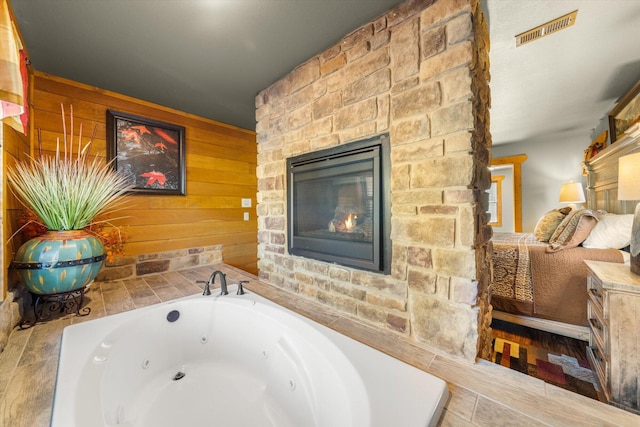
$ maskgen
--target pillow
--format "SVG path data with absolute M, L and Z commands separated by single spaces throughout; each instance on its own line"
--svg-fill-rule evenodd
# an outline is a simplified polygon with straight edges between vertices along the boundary
M 546 251 L 549 252 L 556 252 L 561 250 L 578 246 L 588 237 L 591 231 L 595 226 L 598 220 L 598 215 L 595 211 L 587 209 L 581 209 L 569 213 L 558 227 L 549 241 L 550 244 Z
M 605 248 L 621 249 L 629 245 L 631 239 L 633 219 L 634 215 L 630 214 L 623 215 L 607 214 L 600 218 L 597 224 L 583 243 L 583 246 L 589 248 Z
M 570 207 L 552 210 L 544 214 L 538 221 L 534 230 L 534 234 L 537 239 L 542 242 L 548 242 L 555 231 L 567 214 L 571 211 Z
M 576 214 L 582 216 L 582 212 L 586 209 L 580 209 L 578 210 L 574 210 L 569 212 L 558 226 L 552 235 L 549 239 L 549 243 L 556 241 L 569 224 Z M 593 212 L 592 210 L 588 212 Z M 578 217 L 575 221 L 577 221 Z

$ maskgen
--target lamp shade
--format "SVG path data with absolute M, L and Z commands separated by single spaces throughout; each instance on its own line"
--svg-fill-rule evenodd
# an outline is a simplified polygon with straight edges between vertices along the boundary
M 570 182 L 562 184 L 560 191 L 559 201 L 563 203 L 585 203 L 585 197 L 583 189 L 580 183 L 576 182 Z
M 618 179 L 618 200 L 640 200 L 640 152 L 621 157 L 619 160 Z

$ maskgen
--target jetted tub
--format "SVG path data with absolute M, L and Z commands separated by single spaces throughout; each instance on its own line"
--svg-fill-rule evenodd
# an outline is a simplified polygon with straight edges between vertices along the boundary
M 198 295 L 135 310 L 67 327 L 63 333 L 51 423 L 52 427 L 117 426 L 257 426 L 300 427 L 431 426 L 437 423 L 448 396 L 446 382 L 277 305 L 248 291 L 245 295 L 203 296 Z

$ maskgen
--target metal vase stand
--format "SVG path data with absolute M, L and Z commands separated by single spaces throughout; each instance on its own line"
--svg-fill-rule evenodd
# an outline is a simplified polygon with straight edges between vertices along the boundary
M 80 283 L 91 284 L 102 266 L 105 258 L 105 253 L 95 256 L 91 256 L 84 258 L 59 261 L 33 262 L 12 261 L 11 267 L 17 271 L 20 280 L 31 295 L 34 316 L 33 320 L 23 319 L 20 323 L 21 328 L 34 326 L 38 322 L 51 320 L 56 313 L 60 316 L 74 313 L 78 316 L 87 316 L 91 311 L 90 307 L 82 308 L 88 285 L 82 287 L 61 292 L 51 292 L 56 289 L 71 289 L 76 281 Z M 82 267 L 90 266 L 88 270 Z M 47 291 L 52 293 L 42 293 Z
M 72 314 L 74 313 L 78 316 L 87 316 L 91 311 L 91 307 L 86 307 L 82 308 L 85 293 L 88 287 L 85 287 L 71 291 L 46 295 L 42 295 L 31 292 L 33 310 L 34 314 L 34 320 L 29 320 L 23 319 L 20 323 L 20 328 L 31 327 L 38 322 L 51 320 L 55 314 L 62 315 Z

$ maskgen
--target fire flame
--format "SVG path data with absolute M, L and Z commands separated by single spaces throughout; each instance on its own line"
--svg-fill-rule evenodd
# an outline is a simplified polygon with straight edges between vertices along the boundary
M 349 215 L 345 221 L 344 224 L 346 231 L 352 231 L 355 225 L 356 219 L 357 219 L 357 215 L 353 214 L 349 214 Z

